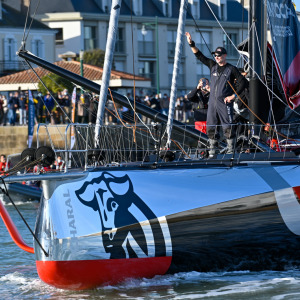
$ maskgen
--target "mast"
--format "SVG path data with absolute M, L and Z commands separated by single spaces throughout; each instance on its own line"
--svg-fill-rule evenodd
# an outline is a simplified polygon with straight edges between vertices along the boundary
M 168 135 L 167 144 L 167 148 L 169 148 L 171 143 L 171 135 L 173 123 L 175 107 L 177 94 L 177 82 L 179 73 L 181 57 L 182 52 L 183 40 L 185 26 L 186 14 L 186 10 L 185 8 L 187 4 L 187 0 L 181 0 L 178 25 L 176 41 L 175 54 L 173 70 L 170 100 L 168 117 L 167 128 L 167 137 Z
M 95 132 L 95 146 L 97 146 L 99 141 L 100 126 L 103 124 L 105 106 L 107 98 L 107 94 L 108 90 L 112 64 L 116 38 L 118 26 L 118 21 L 120 12 L 121 2 L 123 0 L 113 0 L 112 2 L 110 18 L 108 34 L 105 55 L 102 79 L 102 84 L 100 90 L 99 102 L 98 106 L 96 123 Z
M 266 123 L 268 120 L 268 115 L 270 108 L 267 91 L 261 80 L 265 82 L 264 73 L 266 62 L 266 34 L 267 30 L 266 17 L 266 8 L 265 1 L 257 0 L 250 0 L 250 17 L 249 19 L 250 25 L 255 24 L 252 27 L 249 43 L 249 62 L 252 69 L 250 67 L 249 98 L 249 107 L 254 113 L 250 113 L 250 122 L 254 124 L 262 124 L 261 120 Z M 254 129 L 254 134 L 258 134 L 259 130 L 257 125 Z

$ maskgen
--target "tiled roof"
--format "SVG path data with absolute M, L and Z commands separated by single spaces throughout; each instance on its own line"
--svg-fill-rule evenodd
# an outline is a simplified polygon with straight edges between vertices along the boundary
M 39 82 L 32 70 L 26 70 L 19 72 L 6 76 L 0 77 L 0 84 L 17 84 Z M 102 79 L 103 68 L 98 67 L 90 65 L 84 64 L 84 77 L 90 80 L 94 81 L 98 81 Z M 112 70 L 111 73 L 111 79 L 130 80 L 134 79 L 138 81 L 148 81 L 151 80 L 140 76 L 134 76 L 133 74 Z M 80 75 L 80 62 L 74 61 L 61 61 L 53 63 L 62 68 L 77 74 Z M 42 77 L 50 73 L 50 72 L 40 67 L 34 69 L 38 76 Z

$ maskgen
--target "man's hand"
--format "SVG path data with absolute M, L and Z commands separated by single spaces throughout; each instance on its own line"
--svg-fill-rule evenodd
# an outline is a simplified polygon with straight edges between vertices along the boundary
M 235 99 L 235 95 L 233 95 L 226 97 L 224 100 L 225 104 L 230 103 Z
M 187 41 L 190 45 L 192 42 L 192 38 L 189 32 L 186 32 L 185 34 L 187 38 Z
M 200 81 L 197 86 L 197 89 L 200 90 L 202 89 L 203 83 L 204 82 Z

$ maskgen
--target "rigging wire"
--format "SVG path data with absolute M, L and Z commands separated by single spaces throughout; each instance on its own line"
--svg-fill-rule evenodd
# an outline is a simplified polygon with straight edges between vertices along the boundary
M 256 38 L 256 42 L 257 42 L 262 67 L 263 71 L 263 73 L 266 81 L 267 73 L 266 75 L 266 70 L 263 61 L 263 55 L 261 51 L 261 47 L 260 46 L 257 32 L 257 28 L 255 24 L 254 26 L 254 30 Z M 275 122 L 275 118 L 273 109 L 272 104 L 272 103 L 269 90 L 267 90 L 268 94 L 268 98 L 270 107 L 270 113 L 272 116 L 274 121 L 275 129 L 275 133 L 277 133 L 277 126 Z M 270 114 L 269 116 L 269 124 L 270 122 Z M 278 139 L 278 134 L 277 136 L 277 141 Z
M 205 44 L 205 45 L 209 52 L 212 57 L 213 57 L 212 53 L 210 52 L 212 52 L 207 43 L 204 37 L 203 38 L 202 30 L 201 32 L 200 28 L 197 23 L 193 15 L 189 9 L 188 10 L 188 5 L 185 6 L 185 7 L 187 14 L 189 14 L 194 22 L 195 26 L 196 27 L 198 32 L 199 32 L 201 37 Z M 177 0 L 178 3 L 180 3 L 180 0 Z
M 133 9 L 132 10 L 133 5 L 132 0 L 130 2 L 130 8 L 131 14 L 130 18 L 131 28 L 131 37 L 132 55 L 133 73 L 133 81 L 134 85 L 133 89 L 134 105 L 134 110 L 133 110 L 135 113 L 136 109 L 136 98 L 135 91 L 136 87 L 135 72 L 135 65 L 134 60 L 135 56 L 134 47 L 133 28 L 133 15 L 132 13 Z M 136 125 L 136 114 L 134 113 L 134 122 L 135 126 L 133 129 L 134 135 L 135 137 Z
M 236 92 L 234 88 L 229 81 L 227 81 L 230 86 L 234 92 L 238 97 L 239 99 L 248 109 L 263 125 L 267 126 L 268 124 L 263 121 L 259 116 L 255 114 L 255 112 L 251 110 L 251 109 L 241 98 Z M 283 134 L 282 134 L 276 130 L 272 129 L 275 133 L 280 136 L 285 138 L 286 139 L 287 139 L 298 142 L 299 140 L 291 138 Z
M 29 15 L 31 5 L 31 1 L 30 0 L 29 5 L 27 11 L 25 22 L 24 26 L 24 30 L 22 40 L 22 45 L 25 46 L 25 38 L 27 23 Z
M 3 178 L 0 175 L 0 180 L 1 180 L 4 187 L 5 188 L 0 188 L 5 195 L 7 196 L 14 207 L 23 221 L 25 225 L 28 229 L 35 240 L 41 249 L 44 253 L 47 258 L 49 256 L 48 252 L 44 249 L 39 240 L 35 234 L 30 227 L 28 223 L 18 208 L 15 203 L 10 196 L 5 182 Z
M 239 53 L 239 51 L 236 46 L 230 38 L 222 25 L 219 21 L 215 14 L 214 13 L 210 5 L 209 5 L 207 0 L 205 0 L 206 3 L 211 12 L 222 30 L 236 50 Z M 267 90 L 271 92 L 273 96 L 274 96 L 287 107 L 290 109 L 291 109 L 287 103 L 286 103 L 272 91 L 262 79 L 258 76 L 257 76 L 261 82 L 265 87 Z M 248 64 L 250 69 L 256 74 L 257 74 L 256 72 L 250 64 L 249 62 Z M 299 113 L 294 110 L 294 112 L 300 116 L 300 113 Z M 245 62 L 245 58 L 243 57 L 242 58 Z M 238 55 L 242 56 L 241 55 L 241 54 Z
M 27 20 L 30 12 L 31 2 L 31 0 L 29 2 L 29 4 L 27 12 L 26 20 L 24 29 L 24 33 L 22 41 L 22 44 L 25 46 L 27 40 L 31 29 L 32 23 L 33 25 L 34 18 L 38 9 L 38 8 L 40 4 L 40 0 L 38 0 L 37 4 L 34 11 L 33 15 L 31 19 L 30 26 L 29 24 L 28 31 L 26 36 L 25 38 L 25 33 L 27 24 Z

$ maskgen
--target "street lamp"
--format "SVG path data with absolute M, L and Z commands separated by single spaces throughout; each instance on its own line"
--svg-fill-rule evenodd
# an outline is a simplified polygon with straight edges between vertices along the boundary
M 148 33 L 147 28 L 147 26 L 155 29 L 156 48 L 156 78 L 157 94 L 161 93 L 160 92 L 159 75 L 159 57 L 158 38 L 158 18 L 156 15 L 155 22 L 156 23 L 142 23 L 142 27 L 141 32 L 144 36 Z

